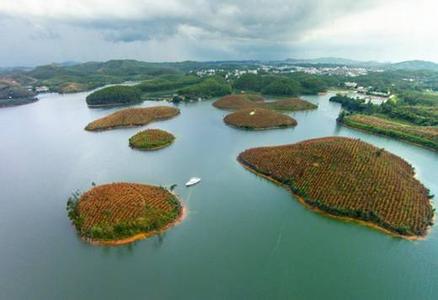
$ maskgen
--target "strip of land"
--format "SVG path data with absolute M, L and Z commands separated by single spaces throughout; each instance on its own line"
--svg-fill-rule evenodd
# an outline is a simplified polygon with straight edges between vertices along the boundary
M 434 126 L 418 126 L 392 120 L 376 116 L 357 114 L 353 114 L 344 117 L 340 122 L 351 127 L 360 129 L 375 133 L 397 138 L 403 140 L 430 148 L 434 150 L 438 151 L 438 127 Z

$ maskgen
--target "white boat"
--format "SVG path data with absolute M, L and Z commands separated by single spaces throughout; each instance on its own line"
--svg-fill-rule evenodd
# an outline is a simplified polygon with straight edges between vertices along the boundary
M 201 180 L 202 179 L 195 177 L 191 177 L 193 178 L 189 178 L 191 179 L 184 185 L 188 186 L 186 187 L 194 185 L 200 182 Z

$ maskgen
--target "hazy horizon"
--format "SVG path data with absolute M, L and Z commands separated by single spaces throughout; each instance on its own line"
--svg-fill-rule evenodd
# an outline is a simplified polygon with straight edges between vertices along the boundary
M 0 67 L 29 66 L 70 61 L 80 62 L 116 59 L 133 59 L 153 62 L 172 61 L 269 60 L 282 60 L 288 58 L 304 59 L 326 57 L 338 57 L 363 61 L 396 62 L 410 60 L 438 61 L 438 42 L 435 38 L 438 22 L 434 16 L 438 4 L 431 0 L 409 1 L 348 0 L 272 1 L 232 1 L 184 0 L 152 1 L 129 0 L 125 1 L 81 0 L 75 1 L 55 0 L 0 0 Z
M 33 68 L 38 66 L 54 64 L 63 65 L 71 65 L 96 62 L 102 63 L 114 60 L 136 60 L 141 62 L 152 63 L 175 63 L 192 61 L 201 63 L 216 62 L 250 61 L 271 62 L 277 61 L 296 60 L 309 60 L 332 59 L 342 59 L 354 61 L 360 63 L 362 62 L 365 63 L 369 62 L 372 63 L 389 64 L 400 63 L 408 61 L 421 61 L 430 62 L 438 64 L 438 61 L 426 60 L 420 60 L 416 59 L 399 61 L 380 61 L 371 59 L 369 60 L 362 60 L 353 58 L 337 57 L 311 57 L 307 58 L 301 57 L 296 57 L 264 59 L 226 59 L 222 60 L 218 59 L 202 60 L 191 59 L 185 60 L 156 60 L 158 61 L 139 59 L 126 57 L 124 58 L 110 58 L 103 60 L 87 60 L 83 61 L 75 60 L 55 61 L 51 61 L 46 63 L 39 64 L 17 65 L 5 66 L 7 65 L 0 65 L 0 68 L 10 69 L 19 68 Z

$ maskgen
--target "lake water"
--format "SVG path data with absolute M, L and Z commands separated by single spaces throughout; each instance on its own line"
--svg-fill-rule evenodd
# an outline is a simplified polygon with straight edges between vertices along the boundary
M 268 299 L 438 299 L 438 231 L 435 227 L 426 240 L 413 242 L 394 238 L 363 226 L 342 222 L 311 212 L 298 203 L 287 191 L 247 171 L 236 162 L 237 154 L 250 147 L 291 143 L 311 138 L 335 135 L 357 137 L 401 156 L 415 167 L 418 178 L 438 196 L 438 153 L 388 138 L 375 136 L 339 126 L 335 122 L 340 106 L 328 101 L 330 95 L 304 97 L 320 106 L 318 110 L 291 114 L 299 122 L 296 128 L 258 132 L 243 131 L 228 127 L 221 121 L 226 113 L 211 106 L 211 101 L 180 105 L 181 115 L 171 120 L 149 124 L 146 128 L 159 128 L 173 132 L 177 139 L 170 148 L 148 153 L 133 150 L 128 147 L 128 138 L 141 128 L 122 129 L 97 133 L 83 131 L 85 124 L 116 109 L 88 109 L 85 103 L 86 92 L 61 96 L 56 94 L 42 95 L 36 104 L 0 109 L 0 299 Z M 155 237 L 130 245 L 114 248 L 92 246 L 81 241 L 66 216 L 65 205 L 70 193 L 77 189 L 87 191 L 93 182 L 100 184 L 119 181 L 146 183 L 161 185 L 178 184 L 177 191 L 184 200 L 189 212 L 186 220 L 160 237 Z M 192 176 L 202 177 L 202 183 L 188 189 L 183 184 Z M 142 106 L 159 105 L 154 102 L 145 102 Z

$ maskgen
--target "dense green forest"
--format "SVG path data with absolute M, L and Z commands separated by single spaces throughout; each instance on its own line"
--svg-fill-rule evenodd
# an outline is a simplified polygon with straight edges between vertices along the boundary
M 307 74 L 300 72 L 296 72 L 289 75 L 266 75 L 244 74 L 233 81 L 233 88 L 239 90 L 259 92 L 266 95 L 285 96 L 294 96 L 302 94 L 316 94 L 325 91 L 330 85 L 338 85 L 340 81 L 331 79 L 326 76 L 319 76 Z
M 389 100 L 380 105 L 373 104 L 362 99 L 356 99 L 341 95 L 337 95 L 330 98 L 330 101 L 340 103 L 345 110 L 349 112 L 367 114 L 380 114 L 392 119 L 405 121 L 415 125 L 424 126 L 434 126 L 438 125 L 438 95 L 433 95 L 424 94 L 423 98 L 419 92 L 414 102 L 411 98 L 405 98 L 402 94 L 398 96 L 399 101 Z
M 141 91 L 137 87 L 117 85 L 104 88 L 96 91 L 87 96 L 86 101 L 89 106 L 114 105 L 132 104 L 133 103 L 141 102 Z
M 416 98 L 404 97 L 402 94 L 398 96 L 397 101 L 391 99 L 380 105 L 373 104 L 362 99 L 356 99 L 341 95 L 337 95 L 330 98 L 330 101 L 341 103 L 343 110 L 338 117 L 338 121 L 348 126 L 368 131 L 373 133 L 386 135 L 392 137 L 404 140 L 438 150 L 438 96 L 433 96 L 429 94 L 424 94 L 424 98 L 420 93 L 416 93 Z
M 232 88 L 230 84 L 223 78 L 219 76 L 210 77 L 205 79 L 200 82 L 190 86 L 184 88 L 178 91 L 178 94 L 190 98 L 206 98 L 217 97 L 229 94 L 232 92 Z
M 50 90 L 58 92 L 73 92 L 89 90 L 109 84 L 115 84 L 127 81 L 138 81 L 155 78 L 157 76 L 173 74 L 180 74 L 181 71 L 166 64 L 153 63 L 149 63 L 132 60 L 113 60 L 106 62 L 92 62 L 68 66 L 64 66 L 55 64 L 39 66 L 26 74 L 36 79 L 38 85 L 44 85 L 50 88 Z M 72 91 L 67 89 L 72 86 L 76 88 Z
M 153 92 L 171 90 L 182 88 L 186 86 L 195 84 L 200 82 L 201 78 L 197 76 L 191 75 L 164 75 L 153 79 L 144 81 L 136 86 L 142 91 L 145 92 Z
M 383 113 L 421 125 L 433 124 L 432 119 L 436 118 L 436 109 L 429 109 L 437 103 L 438 73 L 434 69 L 424 70 L 416 68 L 402 69 L 395 67 L 377 71 L 370 68 L 367 74 L 353 77 L 334 75 L 311 74 L 303 72 L 284 72 L 260 67 L 261 63 L 257 61 L 180 62 L 170 63 L 152 63 L 133 60 L 111 60 L 106 62 L 90 62 L 70 65 L 54 64 L 40 66 L 30 70 L 24 68 L 0 73 L 23 86 L 46 86 L 53 92 L 67 93 L 90 90 L 109 84 L 119 84 L 129 81 L 138 82 L 137 87 L 141 94 L 142 99 L 175 99 L 183 101 L 200 98 L 204 99 L 241 91 L 258 93 L 273 96 L 295 96 L 320 93 L 332 88 L 345 88 L 344 82 L 352 81 L 372 92 L 388 92 L 395 96 L 394 106 L 387 106 Z M 272 67 L 284 65 L 285 61 L 271 62 Z M 367 107 L 362 103 L 359 110 L 375 110 L 375 108 Z M 310 67 L 315 65 L 305 63 L 302 67 Z M 108 101 L 117 102 L 121 97 L 117 95 L 115 100 Z M 205 70 L 215 70 L 206 75 Z M 336 65 L 326 65 L 331 68 Z M 104 99 L 109 99 L 108 94 Z

